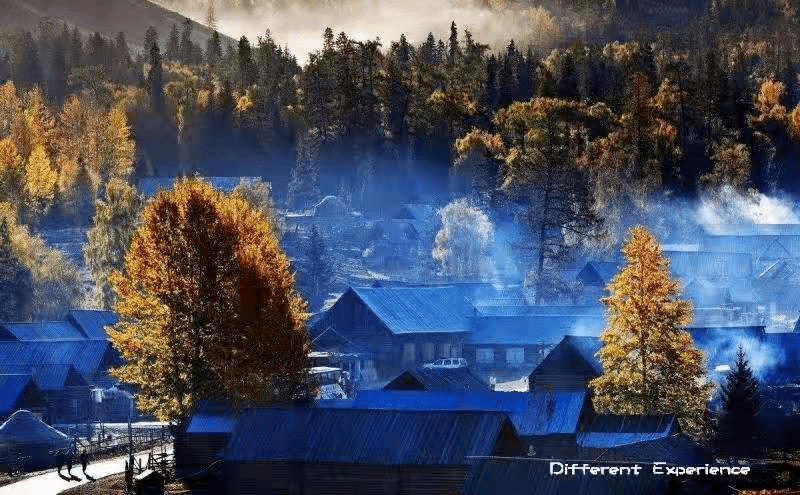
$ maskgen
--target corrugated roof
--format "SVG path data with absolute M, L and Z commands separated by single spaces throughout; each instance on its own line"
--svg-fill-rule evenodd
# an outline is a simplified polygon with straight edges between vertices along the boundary
M 85 375 L 95 373 L 102 363 L 107 352 L 113 352 L 110 345 L 107 341 L 93 340 L 77 340 L 73 341 L 25 342 L 0 342 L 0 363 L 25 365 L 60 364 L 71 364 L 81 373 Z
M 60 340 L 82 340 L 86 338 L 79 328 L 66 321 L 51 321 L 47 322 L 36 322 L 6 323 L 2 324 L 5 330 L 11 334 L 16 341 L 37 341 Z
M 676 432 L 676 422 L 674 416 L 633 416 L 611 415 L 598 415 L 590 418 L 589 423 L 583 430 L 577 434 L 577 442 L 579 446 L 590 448 L 610 448 L 666 438 Z
M 593 272 L 601 279 L 602 283 L 606 284 L 611 281 L 613 277 L 617 274 L 622 266 L 623 265 L 617 262 L 595 261 L 589 261 L 581 271 L 588 270 Z
M 236 415 L 232 406 L 222 402 L 204 400 L 198 402 L 186 430 L 187 434 L 229 434 L 232 432 L 236 422 Z
M 250 410 L 242 413 L 223 456 L 226 461 L 293 460 L 311 462 L 334 462 L 382 465 L 466 465 L 468 457 L 492 455 L 503 427 L 514 430 L 506 414 L 489 412 L 414 411 L 303 408 L 290 408 L 270 408 Z
M 104 328 L 105 326 L 114 324 L 118 321 L 118 317 L 113 311 L 97 310 L 70 310 L 68 314 L 68 318 L 81 329 L 88 339 L 97 340 L 107 340 L 108 336 Z
M 724 236 L 728 235 L 741 236 L 786 235 L 800 235 L 800 225 L 796 224 L 716 224 L 705 226 L 706 234 L 714 236 Z
M 384 388 L 388 390 L 415 390 L 438 391 L 453 390 L 470 391 L 484 391 L 489 390 L 487 384 L 470 372 L 467 367 L 449 369 L 445 368 L 420 368 L 416 370 L 407 370 L 391 381 Z
M 63 390 L 65 386 L 86 386 L 87 382 L 77 371 L 71 364 L 12 364 L 0 363 L 0 373 L 19 374 L 30 376 L 34 381 L 38 388 L 43 391 L 52 391 Z
M 450 286 L 443 287 L 400 287 L 354 288 L 350 289 L 373 313 L 394 334 L 412 333 L 448 333 L 469 331 L 469 317 L 474 314 L 474 309 L 464 296 L 462 292 Z
M 508 413 L 511 420 L 520 435 L 526 436 L 575 433 L 588 395 L 586 390 L 538 390 L 532 393 L 525 392 L 461 391 L 430 392 L 424 391 L 382 391 L 363 390 L 352 402 L 336 402 L 318 401 L 320 407 L 349 407 L 361 409 L 389 409 L 431 411 L 440 410 L 463 411 L 495 411 Z
M 588 315 L 584 316 L 567 314 L 558 315 L 554 314 L 540 315 L 531 314 L 522 316 L 500 316 L 478 317 L 473 318 L 473 330 L 466 338 L 466 343 L 477 344 L 554 344 L 560 341 L 564 335 L 578 330 L 582 333 L 590 333 L 597 334 L 601 332 L 605 324 L 602 315 Z
M 562 342 L 577 351 L 595 371 L 602 374 L 602 364 L 595 354 L 599 351 L 603 344 L 601 340 L 597 337 L 568 335 L 564 337 Z
M 0 373 L 0 416 L 4 416 L 10 412 L 28 385 L 31 381 L 31 377 L 26 374 L 10 374 Z

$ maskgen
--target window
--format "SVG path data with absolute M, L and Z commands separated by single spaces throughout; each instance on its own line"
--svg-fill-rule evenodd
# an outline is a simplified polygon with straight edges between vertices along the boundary
M 491 348 L 477 348 L 476 351 L 476 362 L 480 364 L 494 363 L 494 350 Z
M 450 351 L 451 347 L 450 343 L 442 343 L 441 342 L 440 347 L 439 357 L 445 358 L 450 357 Z
M 521 365 L 524 361 L 524 348 L 508 348 L 506 351 L 506 358 L 507 364 L 513 366 L 517 365 Z
M 427 342 L 423 344 L 423 359 L 426 361 L 430 361 L 434 359 L 435 355 L 435 344 L 431 342 Z

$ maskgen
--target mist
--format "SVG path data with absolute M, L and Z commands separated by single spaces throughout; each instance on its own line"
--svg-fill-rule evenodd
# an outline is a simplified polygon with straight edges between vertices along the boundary
M 739 192 L 730 187 L 726 186 L 712 193 L 705 194 L 700 200 L 695 215 L 697 222 L 709 231 L 714 231 L 715 226 L 734 224 L 800 224 L 800 219 L 794 210 L 793 202 L 779 196 L 773 197 L 755 191 Z
M 269 30 L 274 40 L 281 46 L 286 46 L 297 58 L 300 63 L 306 63 L 308 54 L 321 48 L 323 31 L 329 26 L 334 33 L 345 32 L 348 37 L 357 41 L 381 39 L 384 50 L 403 33 L 411 44 L 422 43 L 430 31 L 438 39 L 446 40 L 449 36 L 450 23 L 455 21 L 462 41 L 465 28 L 471 32 L 476 42 L 489 44 L 492 51 L 500 50 L 513 38 L 518 46 L 551 47 L 561 39 L 565 24 L 576 29 L 582 29 L 581 21 L 556 16 L 543 7 L 504 7 L 500 10 L 475 5 L 468 2 L 413 0 L 394 2 L 390 0 L 354 0 L 326 4 L 292 3 L 288 5 L 253 7 L 251 11 L 218 7 L 216 11 L 219 31 L 236 38 L 245 34 L 252 42 Z M 200 22 L 206 20 L 205 1 L 194 7 L 183 7 L 182 12 Z M 158 2 L 169 8 L 177 8 L 168 0 Z

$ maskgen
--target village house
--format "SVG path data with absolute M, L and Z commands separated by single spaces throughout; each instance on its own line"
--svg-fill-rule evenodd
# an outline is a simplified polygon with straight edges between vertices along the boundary
M 489 387 L 466 367 L 449 369 L 421 368 L 414 370 L 406 370 L 383 387 L 384 390 L 442 391 L 488 391 Z
M 547 354 L 561 339 L 565 334 L 578 333 L 595 335 L 601 331 L 605 321 L 599 312 L 586 314 L 582 311 L 582 307 L 556 306 L 540 308 L 532 307 L 527 312 L 525 306 L 519 306 L 516 314 L 498 314 L 497 308 L 491 311 L 484 308 L 478 316 L 472 318 L 471 331 L 464 340 L 463 355 L 474 369 L 485 379 L 515 379 L 525 376 L 541 362 Z
M 47 401 L 46 418 L 49 422 L 70 423 L 104 418 L 96 417 L 97 409 L 92 406 L 90 390 L 94 388 L 108 389 L 118 382 L 109 375 L 109 368 L 121 364 L 121 358 L 109 341 L 104 327 L 117 321 L 114 313 L 108 311 L 72 310 L 62 321 L 10 323 L 0 324 L 0 373 L 28 375 Z M 128 396 L 132 405 L 132 396 Z
M 322 351 L 356 353 L 361 356 L 354 378 L 359 381 L 362 372 L 374 373 L 378 381 L 390 379 L 406 369 L 414 369 L 437 358 L 452 357 L 461 357 L 464 339 L 470 329 L 469 317 L 476 312 L 461 289 L 451 286 L 417 287 L 394 287 L 350 288 L 335 302 L 331 308 L 317 318 L 310 330 L 315 349 Z
M 4 374 L 0 373 L 0 422 L 4 421 L 15 411 L 21 409 L 25 409 L 30 411 L 38 417 L 41 418 L 45 416 L 47 411 L 47 403 L 45 395 L 40 391 L 29 374 Z
M 294 407 L 245 410 L 236 422 L 231 439 L 222 455 L 223 463 L 218 492 L 243 495 L 264 494 L 380 493 L 385 494 L 417 493 L 422 494 L 463 493 L 471 459 L 476 457 L 521 455 L 524 449 L 507 414 L 492 412 L 456 411 L 411 411 Z

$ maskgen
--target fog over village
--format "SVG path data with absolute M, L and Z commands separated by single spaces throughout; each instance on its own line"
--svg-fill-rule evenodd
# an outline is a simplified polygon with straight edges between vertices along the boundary
M 800 4 L 791 0 L 585 0 L 463 0 L 391 2 L 387 0 L 107 0 L 0 0 L 0 421 L 0 493 L 317 494 L 797 493 L 800 477 Z

